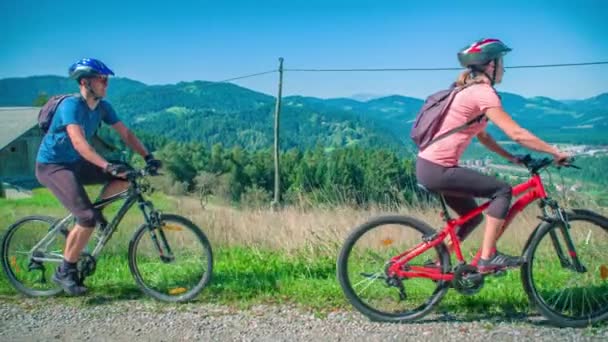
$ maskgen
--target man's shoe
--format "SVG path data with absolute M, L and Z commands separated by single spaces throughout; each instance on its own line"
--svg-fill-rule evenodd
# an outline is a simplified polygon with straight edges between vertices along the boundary
M 480 259 L 477 265 L 479 272 L 483 274 L 488 273 L 496 272 L 508 268 L 514 267 L 518 267 L 522 265 L 524 261 L 522 257 L 511 256 L 501 253 L 497 251 L 489 260 Z
M 61 286 L 66 293 L 70 295 L 80 295 L 84 294 L 87 290 L 86 286 L 80 285 L 77 269 L 69 269 L 64 272 L 59 266 L 56 271 L 52 277 L 52 281 Z

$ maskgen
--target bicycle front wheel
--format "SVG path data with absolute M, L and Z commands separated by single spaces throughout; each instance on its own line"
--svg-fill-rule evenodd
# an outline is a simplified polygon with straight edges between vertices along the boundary
M 542 314 L 556 325 L 564 327 L 583 327 L 608 318 L 608 221 L 590 213 L 567 213 L 567 219 L 570 227 L 569 232 L 578 259 L 584 268 L 577 270 L 568 249 L 563 231 L 563 222 L 558 221 L 544 223 L 528 247 L 528 259 L 522 267 L 522 279 L 524 287 L 531 300 Z
M 151 228 L 145 224 L 138 229 L 130 242 L 128 256 L 130 269 L 139 287 L 147 294 L 161 301 L 180 302 L 191 300 L 207 285 L 211 278 L 213 262 L 211 246 L 206 236 L 195 224 L 183 217 L 175 215 L 161 215 L 160 226 Z
M 29 216 L 19 220 L 9 227 L 3 238 L 1 247 L 2 267 L 10 283 L 20 292 L 29 296 L 51 296 L 59 293 L 63 290 L 50 279 L 63 258 L 62 254 L 65 246 L 65 238 L 68 231 L 55 231 L 53 225 L 56 219 L 46 216 Z
M 436 232 L 427 225 L 413 218 L 401 216 L 384 216 L 372 220 L 356 228 L 347 239 L 340 253 L 337 263 L 337 275 L 341 286 L 347 298 L 356 309 L 373 320 L 394 322 L 414 320 L 425 315 L 440 301 L 449 288 L 445 281 L 435 281 L 423 277 L 395 279 L 388 278 L 386 270 L 392 258 L 422 243 L 424 236 L 431 236 Z M 450 267 L 449 255 L 443 243 L 434 248 L 430 248 L 407 263 L 405 267 L 415 266 L 436 268 L 438 272 L 447 273 Z

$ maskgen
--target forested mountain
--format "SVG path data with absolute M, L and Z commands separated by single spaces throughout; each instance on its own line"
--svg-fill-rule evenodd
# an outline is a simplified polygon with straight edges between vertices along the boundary
M 183 142 L 196 141 L 208 146 L 218 143 L 228 146 L 238 145 L 253 150 L 270 147 L 273 140 L 273 118 L 275 103 L 274 97 L 232 84 L 199 81 L 149 86 L 139 82 L 122 78 L 112 78 L 108 97 L 123 120 L 133 128 L 160 137 Z M 281 122 L 281 146 L 286 149 L 293 147 L 308 148 L 319 144 L 328 149 L 345 146 L 380 147 L 407 151 L 411 146 L 408 136 L 411 123 L 424 100 L 398 95 L 394 95 L 365 101 L 359 101 L 347 98 L 325 99 L 297 96 L 290 96 L 283 99 Z M 544 97 L 525 98 L 512 93 L 500 93 L 505 109 L 522 125 L 541 137 L 552 142 L 590 143 L 607 144 L 606 132 L 608 128 L 608 93 L 584 100 L 562 102 Z M 9 78 L 0 80 L 0 106 L 29 105 L 42 93 L 50 95 L 77 91 L 75 82 L 64 77 L 52 76 L 37 76 L 24 78 Z M 499 138 L 504 136 L 495 128 L 490 129 Z
M 194 82 L 151 86 L 127 79 L 116 78 L 110 81 L 109 98 L 119 115 L 157 154 L 164 162 L 171 178 L 168 188 L 176 193 L 208 187 L 216 195 L 232 201 L 269 203 L 273 187 L 273 157 L 271 151 L 273 136 L 274 97 L 228 83 Z M 394 95 L 363 101 L 346 98 L 324 99 L 289 95 L 283 99 L 281 122 L 281 148 L 287 151 L 281 157 L 281 184 L 285 198 L 290 201 L 348 203 L 363 205 L 380 202 L 390 204 L 411 203 L 417 199 L 412 160 L 414 148 L 409 141 L 409 128 L 424 100 L 404 96 Z M 522 125 L 550 142 L 593 143 L 608 144 L 608 93 L 588 99 L 563 102 L 544 97 L 525 98 L 516 94 L 500 93 L 505 108 Z M 0 106 L 29 106 L 50 95 L 77 91 L 76 83 L 66 78 L 54 76 L 0 79 Z M 594 192 L 603 181 L 596 181 L 604 170 L 606 158 L 588 158 L 580 161 L 593 167 L 576 175 L 578 179 L 593 181 L 596 187 L 584 190 Z M 595 194 L 599 202 L 606 200 L 605 192 Z M 495 136 L 500 139 L 502 134 L 492 127 Z
M 55 76 L 34 76 L 22 78 L 10 78 L 0 79 L 0 106 L 31 106 L 36 98 L 42 94 L 52 95 L 78 92 L 78 88 L 77 83 L 73 80 L 65 77 Z M 111 86 L 108 90 L 108 94 L 111 98 L 135 91 L 147 87 L 143 83 L 124 78 L 113 78 L 111 82 Z

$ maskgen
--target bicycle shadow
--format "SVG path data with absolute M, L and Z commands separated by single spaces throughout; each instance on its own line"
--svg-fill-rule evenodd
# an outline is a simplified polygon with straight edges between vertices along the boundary
M 464 308 L 460 305 L 456 304 L 441 304 L 428 316 L 419 320 L 406 323 L 411 324 L 437 323 L 439 322 L 446 323 L 450 322 L 459 323 L 463 323 L 484 322 L 489 324 L 512 323 L 521 323 L 528 324 L 540 327 L 549 326 L 553 326 L 550 322 L 539 313 L 533 311 L 531 307 L 521 310 L 522 303 L 512 303 L 506 302 L 498 304 L 492 300 L 480 299 L 475 299 L 472 304 L 476 307 L 475 311 L 465 312 L 471 308 Z M 493 308 L 484 312 L 481 308 Z
M 194 304 L 208 302 L 208 299 L 213 298 L 249 299 L 268 294 L 278 292 L 282 278 L 275 273 L 271 272 L 266 273 L 251 271 L 238 271 L 236 274 L 231 272 L 215 272 L 209 285 L 204 289 L 200 295 L 186 303 L 170 303 L 175 305 L 186 304 Z M 109 305 L 116 302 L 126 301 L 151 298 L 151 297 L 144 293 L 138 286 L 121 283 L 110 285 L 97 285 L 93 288 L 89 288 L 89 292 L 83 296 L 83 304 L 92 306 L 103 305 Z M 163 304 L 169 303 L 157 302 Z
M 102 305 L 106 305 L 122 301 L 136 300 L 147 297 L 137 286 L 126 286 L 122 284 L 120 285 L 104 286 L 103 289 L 95 288 L 89 288 L 89 292 L 83 296 L 83 304 L 93 306 Z

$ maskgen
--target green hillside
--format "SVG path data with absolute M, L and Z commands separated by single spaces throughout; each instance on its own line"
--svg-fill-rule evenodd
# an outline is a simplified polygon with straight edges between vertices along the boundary
M 111 81 L 108 97 L 123 120 L 133 128 L 157 136 L 183 142 L 195 141 L 210 146 L 217 142 L 227 146 L 238 145 L 251 150 L 270 147 L 273 140 L 273 118 L 275 102 L 274 97 L 229 83 L 216 83 L 201 81 L 149 86 L 139 82 L 122 78 L 116 78 Z M 298 96 L 290 96 L 283 99 L 281 123 L 281 135 L 282 147 L 286 149 L 293 147 L 309 148 L 320 144 L 328 149 L 356 145 L 364 147 L 380 147 L 406 151 L 411 150 L 412 146 L 408 139 L 411 123 L 424 100 L 398 95 L 393 95 L 366 101 L 359 101 L 347 98 L 326 99 Z M 589 99 L 563 102 L 545 97 L 525 98 L 516 94 L 500 93 L 505 108 L 521 125 L 550 142 L 563 142 L 583 144 L 608 144 L 605 132 L 608 128 L 608 94 L 603 94 Z M 9 78 L 0 80 L 0 106 L 29 105 L 42 93 L 50 95 L 77 91 L 75 82 L 64 77 L 52 76 L 37 76 L 24 78 Z M 499 139 L 506 138 L 497 128 L 491 126 L 490 131 Z

